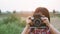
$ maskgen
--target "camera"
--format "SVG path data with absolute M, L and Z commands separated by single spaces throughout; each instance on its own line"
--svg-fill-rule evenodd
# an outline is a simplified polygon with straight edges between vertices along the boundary
M 30 24 L 31 27 L 43 27 L 47 25 L 44 23 L 43 22 L 41 19 L 41 18 L 45 17 L 41 15 L 37 13 L 38 14 L 35 14 L 30 18 L 32 22 L 32 25 Z

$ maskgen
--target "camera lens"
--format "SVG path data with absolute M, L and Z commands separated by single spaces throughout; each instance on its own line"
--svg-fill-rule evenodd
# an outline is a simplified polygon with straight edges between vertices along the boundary
M 40 20 L 36 20 L 35 23 L 36 26 L 39 26 L 40 24 Z

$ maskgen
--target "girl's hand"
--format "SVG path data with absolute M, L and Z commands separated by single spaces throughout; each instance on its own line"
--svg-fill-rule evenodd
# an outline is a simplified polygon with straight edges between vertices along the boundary
M 50 24 L 48 18 L 47 17 L 43 17 L 41 18 L 43 22 L 44 23 L 48 26 Z
M 30 18 L 32 17 L 30 15 L 28 18 L 27 16 L 26 22 L 26 26 L 30 26 L 31 20 Z

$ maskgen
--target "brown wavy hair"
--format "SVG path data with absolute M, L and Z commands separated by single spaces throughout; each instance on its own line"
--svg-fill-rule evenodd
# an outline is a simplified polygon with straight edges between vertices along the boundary
M 46 17 L 47 17 L 50 22 L 50 17 L 48 9 L 43 7 L 39 7 L 37 8 L 36 9 L 33 15 L 37 13 L 41 13 Z

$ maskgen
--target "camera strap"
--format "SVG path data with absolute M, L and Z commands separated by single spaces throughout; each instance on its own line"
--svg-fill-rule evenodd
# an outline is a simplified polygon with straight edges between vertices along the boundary
M 51 34 L 49 29 L 34 29 L 34 30 L 29 33 L 31 34 Z

